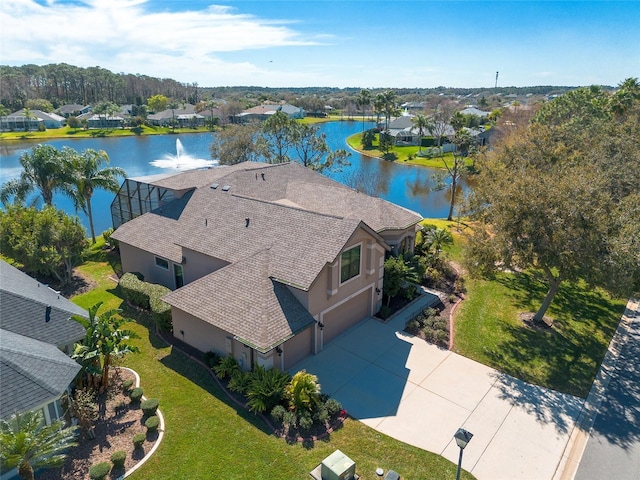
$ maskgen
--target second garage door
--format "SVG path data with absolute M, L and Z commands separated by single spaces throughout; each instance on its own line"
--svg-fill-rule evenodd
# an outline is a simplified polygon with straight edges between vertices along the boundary
M 323 343 L 325 345 L 347 329 L 355 325 L 371 315 L 370 308 L 371 302 L 370 297 L 371 293 L 371 289 L 367 289 L 355 297 L 335 308 L 325 313 L 322 318 L 322 323 L 324 324 L 323 337 Z

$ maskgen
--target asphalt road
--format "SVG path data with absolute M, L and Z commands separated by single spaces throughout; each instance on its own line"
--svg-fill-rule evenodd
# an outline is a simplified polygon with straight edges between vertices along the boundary
M 620 355 L 593 426 L 581 461 L 574 480 L 604 480 L 608 479 L 625 480 L 640 480 L 640 312 L 636 311 L 632 320 L 626 340 L 620 351 Z

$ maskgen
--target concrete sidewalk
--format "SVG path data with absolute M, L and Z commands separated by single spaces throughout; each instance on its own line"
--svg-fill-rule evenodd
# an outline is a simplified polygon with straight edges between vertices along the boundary
M 386 324 L 374 319 L 364 321 L 336 339 L 319 354 L 304 360 L 295 366 L 292 371 L 304 369 L 318 376 L 323 391 L 338 399 L 352 416 L 375 429 L 404 442 L 441 455 L 457 464 L 459 450 L 452 436 L 460 426 L 475 434 L 464 453 L 463 466 L 480 480 L 552 479 L 563 457 L 563 453 L 585 400 L 523 382 L 479 363 L 429 344 L 402 331 L 409 313 L 395 317 Z M 383 465 L 384 469 L 394 469 L 394 465 Z

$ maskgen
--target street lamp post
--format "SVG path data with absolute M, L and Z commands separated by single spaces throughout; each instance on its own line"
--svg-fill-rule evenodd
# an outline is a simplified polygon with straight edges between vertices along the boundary
M 461 470 L 463 451 L 466 446 L 473 436 L 473 434 L 469 432 L 462 428 L 459 428 L 454 437 L 458 446 L 460 449 L 458 464 L 457 469 L 456 480 L 460 480 Z

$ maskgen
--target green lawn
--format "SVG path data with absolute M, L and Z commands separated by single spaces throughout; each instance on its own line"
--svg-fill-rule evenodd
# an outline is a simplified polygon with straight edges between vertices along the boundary
M 331 434 L 329 438 L 309 444 L 290 444 L 274 436 L 260 419 L 231 403 L 205 369 L 165 344 L 156 336 L 147 317 L 127 309 L 123 314 L 134 321 L 125 325 L 141 337 L 135 341 L 141 353 L 128 355 L 121 363 L 134 369 L 141 375 L 141 383 L 146 395 L 160 399 L 160 406 L 166 422 L 166 435 L 157 452 L 131 479 L 139 479 L 296 479 L 308 478 L 308 473 L 333 451 L 339 449 L 352 458 L 357 464 L 357 471 L 362 479 L 374 479 L 376 467 L 396 470 L 406 479 L 442 478 L 455 479 L 456 465 L 439 456 L 402 443 L 380 433 L 355 420 L 348 419 L 342 428 Z M 117 258 L 104 252 L 101 239 L 93 249 L 93 257 L 78 270 L 97 283 L 94 290 L 73 298 L 76 303 L 86 308 L 101 300 L 105 302 L 103 309 L 120 307 L 122 303 L 117 291 L 115 282 L 109 278 L 118 267 Z M 472 476 L 464 471 L 463 478 L 472 480 Z
M 142 126 L 138 128 L 124 129 L 119 128 L 109 129 L 89 129 L 87 130 L 65 127 L 58 129 L 48 129 L 44 131 L 16 132 L 4 132 L 0 133 L 0 140 L 48 140 L 56 138 L 92 138 L 151 135 L 193 133 L 204 133 L 209 131 L 207 127 L 191 128 L 176 128 L 175 131 L 170 127 L 156 127 Z
M 419 149 L 417 146 L 393 146 L 388 157 L 393 159 L 392 161 L 438 169 L 445 169 L 444 163 L 451 167 L 454 159 L 452 152 L 448 152 L 439 157 L 431 158 L 417 156 Z M 361 143 L 362 133 L 357 133 L 347 138 L 347 144 L 355 150 L 367 156 L 383 158 L 384 154 L 377 148 L 377 141 L 374 141 L 372 149 L 364 149 Z M 469 158 L 465 163 L 469 166 L 473 165 Z M 426 152 L 426 146 L 421 149 Z
M 546 293 L 546 287 L 534 271 L 520 273 L 501 273 L 493 280 L 465 278 L 467 293 L 454 318 L 454 351 L 484 364 L 528 382 L 583 397 L 587 395 L 626 305 L 626 300 L 612 298 L 600 289 L 593 289 L 580 282 L 562 284 L 547 314 L 554 319 L 554 327 L 545 331 L 526 327 L 518 317 L 519 312 L 537 311 Z M 465 237 L 462 233 L 469 233 L 472 227 L 463 219 L 460 223 L 437 219 L 425 219 L 421 223 L 449 229 L 453 233 L 454 245 L 444 247 L 451 260 L 459 264 L 463 263 Z
M 467 297 L 455 315 L 455 340 L 454 351 L 523 380 L 577 396 L 586 397 L 624 310 L 625 301 L 612 298 L 599 289 L 591 289 L 581 282 L 576 283 L 564 282 L 546 314 L 555 320 L 552 328 L 543 330 L 526 327 L 518 317 L 519 312 L 537 311 L 546 293 L 546 287 L 533 272 L 519 273 L 500 273 L 494 280 L 466 279 Z

